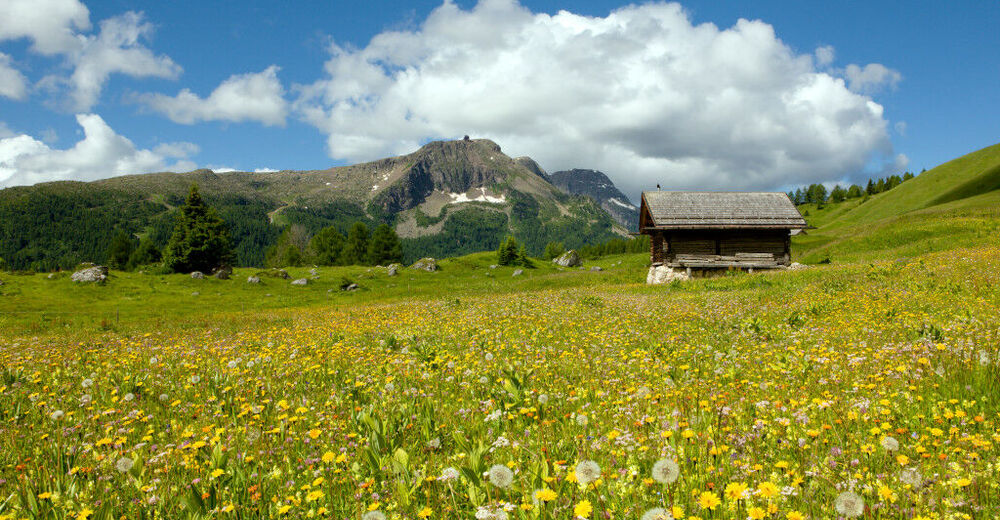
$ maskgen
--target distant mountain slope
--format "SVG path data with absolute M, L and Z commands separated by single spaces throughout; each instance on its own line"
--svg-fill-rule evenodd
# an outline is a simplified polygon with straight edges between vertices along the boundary
M 828 259 L 835 262 L 907 257 L 929 252 L 989 244 L 996 245 L 1000 230 L 1000 143 L 971 153 L 938 166 L 886 192 L 865 199 L 853 199 L 837 204 L 827 204 L 821 211 L 810 205 L 807 219 L 819 227 L 793 239 L 793 255 L 798 261 L 813 262 Z
M 550 182 L 567 193 L 590 196 L 598 202 L 604 210 L 613 216 L 618 223 L 630 230 L 636 231 L 638 224 L 638 209 L 613 183 L 603 172 L 585 169 L 573 169 L 571 170 L 559 171 L 548 175 Z
M 312 232 L 330 224 L 345 232 L 354 221 L 391 223 L 402 237 L 406 260 L 425 255 L 448 256 L 495 248 L 508 232 L 538 255 L 548 241 L 561 241 L 572 248 L 621 236 L 626 232 L 591 198 L 568 195 L 551 184 L 539 166 L 529 158 L 510 159 L 492 140 L 433 141 L 411 154 L 355 165 L 314 171 L 248 172 L 216 173 L 208 169 L 184 173 L 156 173 L 116 177 L 88 183 L 58 182 L 0 190 L 0 256 L 16 269 L 70 267 L 81 261 L 103 261 L 106 247 L 116 230 L 149 237 L 161 247 L 168 241 L 175 211 L 192 183 L 197 183 L 207 201 L 216 207 L 230 226 L 239 265 L 261 265 L 267 248 L 274 243 L 283 226 L 299 223 Z

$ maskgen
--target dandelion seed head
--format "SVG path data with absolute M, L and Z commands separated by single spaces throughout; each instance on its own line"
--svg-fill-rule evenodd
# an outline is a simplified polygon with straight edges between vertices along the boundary
M 499 488 L 506 489 L 513 483 L 513 472 L 507 466 L 498 464 L 489 468 L 488 473 L 490 483 Z
M 864 501 L 862 497 L 852 491 L 845 491 L 835 499 L 834 506 L 837 513 L 845 517 L 850 518 L 860 517 L 864 512 Z
M 665 484 L 670 484 L 676 481 L 679 476 L 679 466 L 674 460 L 667 458 L 658 460 L 653 466 L 652 471 L 652 478 L 656 481 Z
M 585 486 L 600 478 L 601 474 L 601 469 L 598 463 L 591 460 L 584 460 L 577 464 L 574 471 L 577 481 L 581 484 Z

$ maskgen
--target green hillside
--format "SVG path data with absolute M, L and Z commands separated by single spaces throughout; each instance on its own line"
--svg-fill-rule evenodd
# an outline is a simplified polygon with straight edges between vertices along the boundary
M 829 260 L 833 262 L 859 261 L 909 256 L 954 248 L 996 243 L 1000 227 L 1000 144 L 979 150 L 936 167 L 888 191 L 866 198 L 825 205 L 806 204 L 798 207 L 809 223 L 817 228 L 793 239 L 793 252 L 799 261 L 811 263 Z

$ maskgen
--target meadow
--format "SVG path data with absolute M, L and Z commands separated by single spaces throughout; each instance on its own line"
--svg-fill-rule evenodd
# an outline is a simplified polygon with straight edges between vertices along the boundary
M 317 518 L 640 519 L 992 518 L 1000 515 L 1000 471 L 997 466 L 1000 377 L 1000 249 L 986 245 L 897 259 L 828 265 L 797 271 L 728 276 L 653 288 L 643 285 L 645 254 L 601 259 L 602 272 L 557 269 L 547 264 L 514 278 L 509 268 L 488 269 L 489 254 L 447 261 L 437 273 L 405 271 L 396 278 L 362 268 L 323 268 L 314 284 L 300 288 L 269 279 L 264 286 L 247 286 L 245 269 L 227 281 L 117 273 L 106 286 L 75 286 L 66 279 L 4 275 L 0 311 L 29 310 L 47 299 L 69 306 L 73 316 L 4 312 L 0 357 L 0 518 Z M 362 292 L 331 291 L 345 275 L 359 281 Z

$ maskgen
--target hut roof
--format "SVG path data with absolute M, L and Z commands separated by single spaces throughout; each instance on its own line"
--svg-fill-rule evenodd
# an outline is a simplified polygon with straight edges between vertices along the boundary
M 648 191 L 642 193 L 641 210 L 641 228 L 648 229 L 797 229 L 804 228 L 808 225 L 785 193 L 777 192 L 697 192 L 675 191 Z

